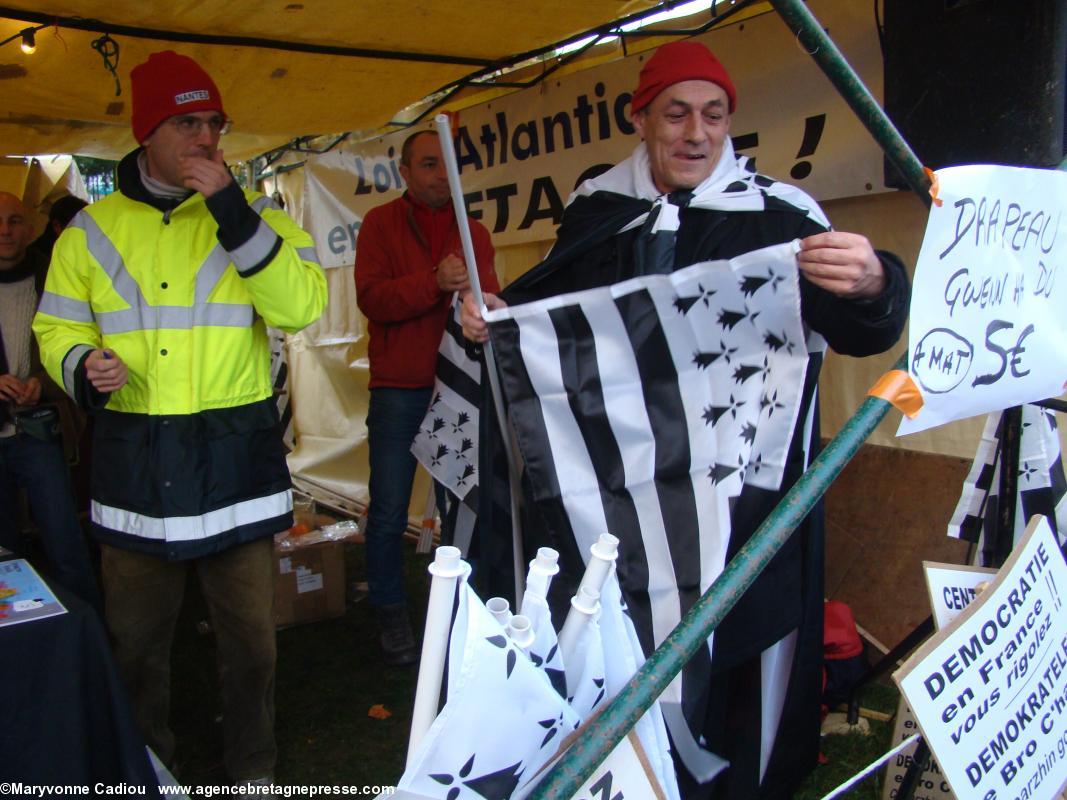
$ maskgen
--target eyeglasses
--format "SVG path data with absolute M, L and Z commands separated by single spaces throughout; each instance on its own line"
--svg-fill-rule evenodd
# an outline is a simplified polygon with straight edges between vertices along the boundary
M 228 133 L 232 125 L 232 120 L 222 116 L 214 116 L 204 119 L 189 115 L 169 118 L 168 123 L 174 126 L 180 135 L 187 138 L 192 138 L 198 136 L 205 124 L 212 135 L 224 135 Z

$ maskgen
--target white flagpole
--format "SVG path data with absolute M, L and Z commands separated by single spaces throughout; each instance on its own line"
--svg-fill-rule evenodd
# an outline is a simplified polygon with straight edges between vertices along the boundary
M 421 740 L 430 727 L 438 712 L 442 678 L 446 656 L 457 582 L 465 569 L 459 549 L 451 546 L 441 546 L 436 550 L 435 559 L 428 569 L 432 576 L 418 677 L 408 745 L 406 769 L 411 769 L 413 757 Z
M 593 591 L 599 595 L 606 579 L 616 560 L 619 541 L 618 538 L 609 533 L 602 533 L 590 548 L 590 557 L 580 585 Z
M 579 640 L 583 629 L 598 609 L 601 590 L 617 558 L 618 538 L 608 533 L 602 533 L 590 548 L 590 557 L 577 592 L 571 601 L 571 607 L 558 636 L 560 651 L 568 681 L 568 692 L 572 687 L 572 682 L 576 679 L 571 657 Z
M 504 414 L 502 397 L 492 344 L 487 340 L 483 345 L 483 349 L 493 402 L 500 428 L 504 447 L 509 466 L 510 484 L 510 508 L 512 523 L 513 549 L 513 567 L 515 575 L 515 604 L 517 608 L 521 602 L 524 589 L 523 553 L 521 527 L 518 508 L 519 476 L 518 462 L 512 448 L 507 421 Z M 487 311 L 481 290 L 477 262 L 475 257 L 448 116 L 444 114 L 437 114 L 434 119 L 441 145 L 471 290 L 475 301 L 483 314 Z
M 512 616 L 509 603 L 506 598 L 498 597 L 493 597 L 486 601 L 485 605 L 488 610 L 502 627 L 506 628 Z
M 509 620 L 506 628 L 506 632 L 510 639 L 523 651 L 526 653 L 533 644 L 535 640 L 535 636 L 531 622 L 528 618 L 522 615 L 514 615 Z
M 540 547 L 537 552 L 535 559 L 530 562 L 526 585 L 519 614 L 532 618 L 532 609 L 529 604 L 532 596 L 543 601 L 547 601 L 547 595 L 552 579 L 560 570 L 558 563 L 559 553 L 554 549 L 547 547 Z
M 599 611 L 599 592 L 583 585 L 571 600 L 571 607 L 558 636 L 559 651 L 564 667 L 568 696 L 575 690 L 580 670 L 573 657 L 578 643 L 586 626 Z

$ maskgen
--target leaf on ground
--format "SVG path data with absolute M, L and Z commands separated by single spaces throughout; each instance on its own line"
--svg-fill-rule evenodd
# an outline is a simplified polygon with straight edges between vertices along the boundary
M 375 719 L 382 720 L 386 719 L 392 716 L 392 712 L 386 708 L 383 704 L 374 704 L 368 711 L 368 716 Z

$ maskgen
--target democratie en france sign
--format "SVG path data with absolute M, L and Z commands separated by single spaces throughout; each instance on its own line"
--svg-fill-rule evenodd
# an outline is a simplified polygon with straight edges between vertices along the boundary
M 955 796 L 985 800 L 1043 800 L 1054 797 L 1067 780 L 1067 614 L 1063 608 L 1067 583 L 1067 567 L 1045 518 L 1034 517 L 1022 539 L 995 578 L 947 625 L 917 651 L 894 676 Z
M 1061 395 L 1067 380 L 1067 279 L 1062 266 L 1067 254 L 1067 172 L 974 164 L 937 171 L 939 201 L 931 209 L 915 273 L 910 314 L 909 373 L 922 392 L 924 406 L 914 419 L 903 418 L 898 434 L 917 432 L 951 421 Z

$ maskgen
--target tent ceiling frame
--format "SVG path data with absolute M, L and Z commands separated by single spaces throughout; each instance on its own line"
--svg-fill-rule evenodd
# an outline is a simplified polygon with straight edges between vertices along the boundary
M 538 85 L 558 70 L 575 60 L 607 38 L 619 37 L 626 55 L 626 40 L 631 39 L 665 36 L 684 37 L 699 35 L 724 24 L 735 15 L 761 0 L 737 0 L 720 12 L 716 0 L 710 5 L 708 20 L 695 27 L 683 29 L 670 28 L 623 30 L 625 25 L 653 16 L 680 4 L 681 0 L 667 0 L 656 6 L 572 36 L 553 44 L 518 54 L 507 61 L 479 70 L 445 85 L 427 96 L 436 98 L 413 118 L 405 121 L 393 120 L 382 127 L 390 132 L 415 126 L 466 88 L 510 88 L 521 90 Z M 303 162 L 287 165 L 270 173 L 265 170 L 288 152 L 318 154 L 328 152 L 351 136 L 351 132 L 345 132 L 325 147 L 317 149 L 307 146 L 317 136 L 304 136 L 252 159 L 253 164 L 264 161 L 264 172 L 255 171 L 255 180 L 298 168 Z M 590 37 L 592 38 L 578 49 L 557 58 L 556 62 L 528 80 L 512 81 L 496 79 L 501 73 Z
M 172 31 L 111 23 L 97 19 L 58 16 L 0 6 L 0 17 L 25 21 L 44 27 L 56 26 L 65 28 L 145 39 L 185 43 L 261 48 L 314 54 L 429 63 L 452 64 L 490 68 L 495 62 L 489 59 L 452 54 L 430 53 L 335 46 L 252 37 L 204 34 Z

